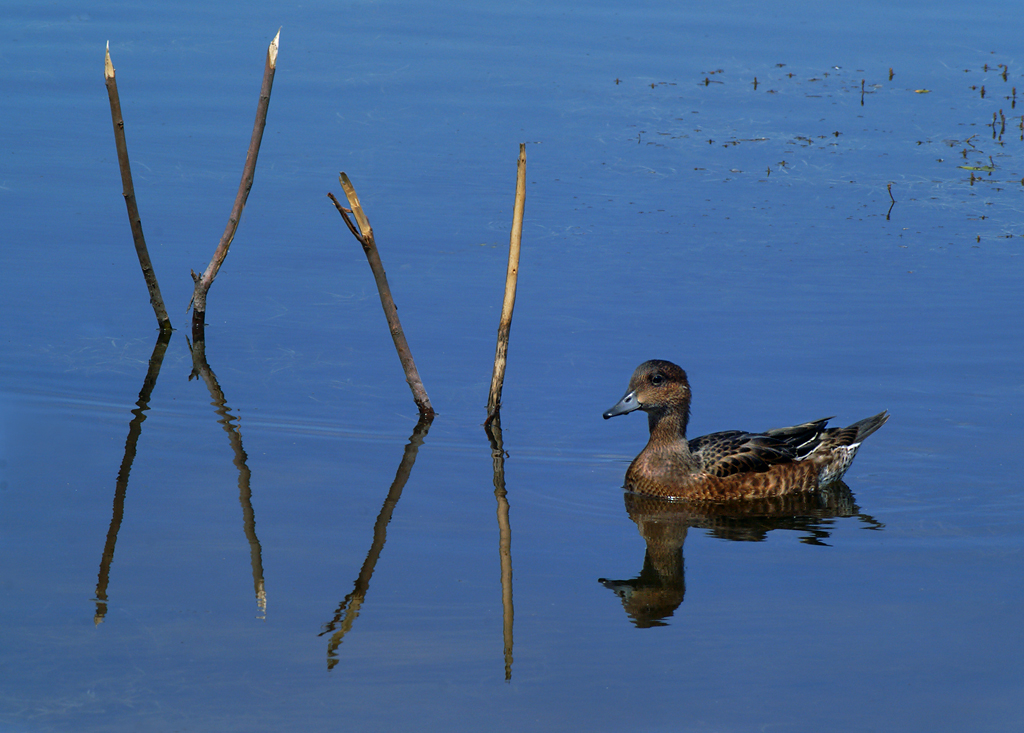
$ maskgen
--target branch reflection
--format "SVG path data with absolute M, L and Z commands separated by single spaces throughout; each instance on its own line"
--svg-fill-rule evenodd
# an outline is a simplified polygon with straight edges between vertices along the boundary
M 497 515 L 499 531 L 499 550 L 502 592 L 505 680 L 510 682 L 513 657 L 513 617 L 511 543 L 511 534 L 507 496 L 504 474 L 504 460 L 505 456 L 499 413 L 495 411 L 492 419 L 484 426 L 491 444 L 494 478 L 495 495 L 497 502 Z
M 250 554 L 254 589 L 258 610 L 258 618 L 265 620 L 267 603 L 262 563 L 262 550 L 255 531 L 255 521 L 251 498 L 251 472 L 247 465 L 247 455 L 242 445 L 242 440 L 236 416 L 231 415 L 225 396 L 213 371 L 208 364 L 205 355 L 205 338 L 197 338 L 194 344 L 190 344 L 194 368 L 189 376 L 189 382 L 194 378 L 202 379 L 208 390 L 220 424 L 228 435 L 234 454 L 233 462 L 239 472 L 239 499 L 243 514 L 243 528 L 250 547 Z M 201 331 L 197 334 L 194 330 L 194 335 L 202 335 Z
M 168 329 L 160 332 L 149 361 L 149 365 L 129 427 L 124 456 L 117 476 L 111 521 L 102 555 L 95 596 L 96 608 L 93 622 L 97 625 L 103 622 L 107 611 L 107 590 L 110 572 L 119 530 L 123 517 L 126 494 L 129 477 L 136 454 L 137 446 L 151 398 L 171 336 L 172 331 Z
M 324 624 L 318 636 L 331 633 L 327 649 L 327 666 L 330 671 L 338 662 L 337 650 L 357 617 L 368 590 L 371 577 L 386 541 L 387 526 L 410 475 L 419 449 L 422 446 L 434 416 L 421 414 L 407 445 L 392 484 L 374 525 L 371 547 L 354 584 L 354 588 L 339 605 L 330 621 Z
M 683 601 L 685 593 L 683 547 L 689 527 L 705 529 L 712 536 L 735 541 L 763 541 L 769 532 L 776 529 L 786 529 L 806 533 L 799 540 L 805 544 L 825 545 L 835 518 L 857 517 L 871 529 L 880 529 L 884 526 L 873 518 L 860 512 L 848 487 L 841 482 L 815 493 L 752 501 L 712 504 L 697 504 L 626 493 L 624 498 L 628 515 L 636 524 L 647 545 L 643 568 L 636 578 L 629 580 L 598 579 L 601 583 L 618 595 L 627 614 L 637 627 L 662 626 Z

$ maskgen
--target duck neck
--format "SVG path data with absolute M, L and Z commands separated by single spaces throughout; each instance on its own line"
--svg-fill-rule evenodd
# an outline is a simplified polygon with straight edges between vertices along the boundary
M 650 439 L 651 443 L 662 446 L 670 446 L 674 449 L 688 454 L 689 450 L 686 432 L 689 415 L 688 404 L 681 409 L 654 411 L 648 412 Z
M 699 469 L 695 456 L 691 453 L 686 436 L 686 430 L 688 419 L 688 410 L 685 405 L 681 410 L 678 406 L 674 409 L 648 412 L 650 436 L 647 446 L 634 460 L 627 474 L 627 483 L 631 480 L 635 483 L 652 482 L 656 484 L 674 485 Z

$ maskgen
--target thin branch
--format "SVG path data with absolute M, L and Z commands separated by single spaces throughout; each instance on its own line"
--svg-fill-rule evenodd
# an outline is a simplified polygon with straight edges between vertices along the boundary
M 433 418 L 435 414 L 415 364 L 401 325 L 382 262 L 376 246 L 372 229 L 365 214 L 362 209 L 353 185 L 345 173 L 341 171 L 340 180 L 351 209 L 344 208 L 332 194 L 328 194 L 350 230 L 362 246 L 374 276 L 382 305 L 397 352 L 415 401 L 422 416 Z M 358 225 L 358 231 L 348 216 L 349 212 L 353 215 Z
M 207 294 L 227 254 L 234 237 L 248 196 L 253 184 L 258 155 L 265 126 L 276 66 L 279 45 L 280 29 L 269 46 L 253 131 L 238 192 L 225 230 L 210 263 L 202 276 L 192 273 L 195 284 L 192 303 L 193 309 L 193 339 L 199 341 L 201 334 L 197 329 L 203 329 Z
M 334 204 L 341 215 L 345 223 L 355 238 L 365 247 L 364 239 L 348 215 L 353 213 L 351 209 L 346 208 L 342 206 L 333 194 L 329 192 L 327 195 Z
M 525 201 L 525 183 L 526 161 L 525 144 L 521 144 L 517 167 L 517 180 L 512 227 L 510 235 L 510 246 L 505 291 L 499 328 L 494 365 L 488 403 L 488 423 L 494 418 L 500 408 L 512 316 L 515 302 Z
M 150 300 L 160 327 L 161 331 L 169 331 L 172 327 L 169 319 L 145 242 L 132 179 L 122 116 L 115 76 L 115 72 L 110 55 L 108 40 L 105 57 L 104 75 L 108 93 L 117 152 L 126 207 L 136 251 L 143 274 L 150 296 Z

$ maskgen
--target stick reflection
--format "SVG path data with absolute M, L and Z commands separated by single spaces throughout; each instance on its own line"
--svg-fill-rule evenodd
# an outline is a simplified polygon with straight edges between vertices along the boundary
M 251 566 L 258 612 L 257 618 L 265 619 L 267 602 L 262 563 L 262 550 L 255 531 L 255 521 L 251 498 L 251 472 L 247 465 L 247 455 L 244 450 L 236 416 L 231 415 L 223 392 L 214 373 L 206 361 L 205 352 L 205 339 L 197 339 L 192 346 L 193 370 L 188 379 L 201 378 L 208 388 L 216 413 L 219 417 L 218 421 L 227 433 L 234 453 L 233 462 L 239 472 L 239 499 L 243 513 L 243 528 L 250 547 Z
M 111 568 L 120 527 L 123 521 L 128 482 L 149 404 L 171 337 L 171 330 L 163 330 L 158 337 L 130 424 L 124 455 L 117 478 L 111 520 L 102 555 L 95 596 L 96 607 L 94 622 L 97 626 L 104 621 L 108 608 L 108 589 Z M 188 379 L 199 377 L 205 382 L 210 392 L 220 423 L 228 434 L 234 453 L 234 463 L 239 471 L 239 485 L 244 531 L 249 542 L 255 594 L 260 618 L 266 618 L 266 595 L 263 575 L 261 547 L 255 531 L 255 521 L 251 498 L 251 476 L 235 416 L 231 415 L 223 393 L 212 370 L 205 359 L 205 340 L 198 340 L 192 349 L 193 370 Z
M 168 328 L 160 332 L 150 359 L 147 373 L 134 410 L 126 441 L 125 452 L 117 477 L 111 522 L 108 531 L 102 555 L 95 596 L 96 608 L 93 622 L 97 625 L 103 622 L 107 611 L 107 591 L 110 571 L 120 526 L 122 521 L 129 477 L 136 454 L 138 443 L 150 401 L 172 333 Z
M 371 577 L 386 541 L 387 527 L 404 488 L 410 476 L 419 449 L 423 443 L 433 419 L 433 414 L 421 415 L 405 448 L 400 464 L 374 526 L 371 547 L 356 579 L 353 590 L 339 605 L 331 620 L 323 626 L 319 636 L 331 633 L 327 649 L 327 668 L 332 669 L 339 662 L 337 650 L 358 616 L 369 587 Z
M 513 657 L 513 616 L 511 544 L 511 533 L 509 517 L 509 505 L 505 486 L 504 469 L 504 460 L 505 456 L 499 413 L 494 411 L 493 416 L 485 426 L 491 445 L 494 476 L 495 497 L 497 501 L 497 515 L 499 530 L 499 550 L 502 592 L 505 680 L 510 682 Z

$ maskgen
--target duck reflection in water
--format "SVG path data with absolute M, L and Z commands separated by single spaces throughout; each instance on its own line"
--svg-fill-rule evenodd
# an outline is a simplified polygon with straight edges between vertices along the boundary
M 710 434 L 688 441 L 686 434 L 692 393 L 684 370 L 669 361 L 653 360 L 641 364 L 632 375 L 626 395 L 603 415 L 605 419 L 642 409 L 648 416 L 650 437 L 646 446 L 630 465 L 625 478 L 627 512 L 637 524 L 648 546 L 642 573 L 632 581 L 600 580 L 622 598 L 625 609 L 638 626 L 660 625 L 682 601 L 685 591 L 682 548 L 689 526 L 705 527 L 722 538 L 759 541 L 774 528 L 807 529 L 812 533 L 803 540 L 819 544 L 828 534 L 820 526 L 831 517 L 858 515 L 851 493 L 841 479 L 853 461 L 861 442 L 889 420 L 886 411 L 843 428 L 826 428 L 829 418 L 756 433 L 735 430 Z
M 685 585 L 683 547 L 689 527 L 705 528 L 711 536 L 738 541 L 763 541 L 772 529 L 787 529 L 802 532 L 801 542 L 825 546 L 834 517 L 857 517 L 871 529 L 881 529 L 883 525 L 869 516 L 861 514 L 848 487 L 841 480 L 814 492 L 757 500 L 712 503 L 679 501 L 627 492 L 624 497 L 627 513 L 636 524 L 647 546 L 642 569 L 638 577 L 630 580 L 598 579 L 601 583 L 619 596 L 625 610 L 635 625 L 642 628 L 664 625 L 684 599 Z

